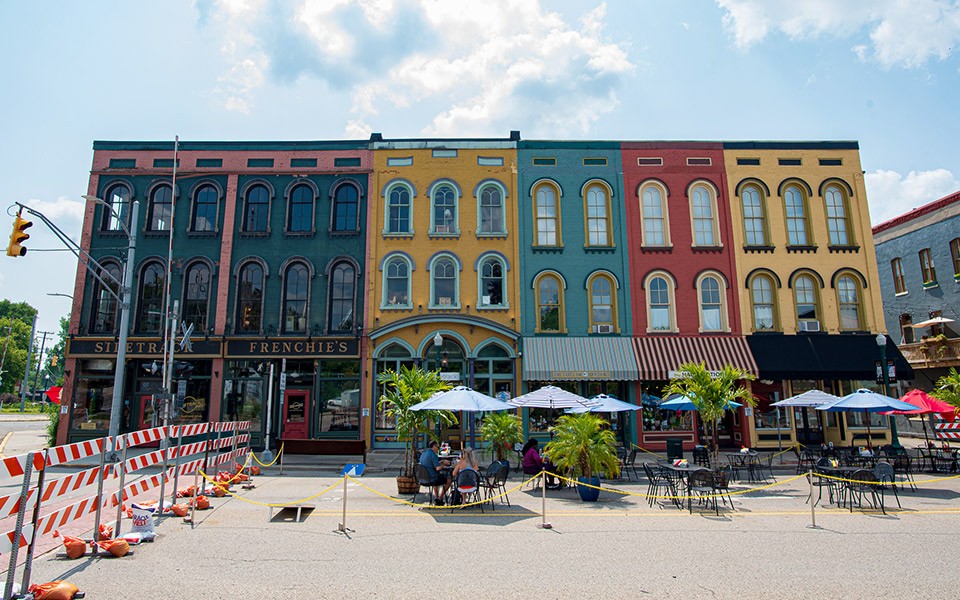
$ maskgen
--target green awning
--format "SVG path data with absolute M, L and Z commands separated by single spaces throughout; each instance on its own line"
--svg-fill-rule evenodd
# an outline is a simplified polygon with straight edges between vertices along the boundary
M 522 372 L 524 381 L 589 380 L 615 380 L 636 381 L 639 375 L 637 359 L 631 338 L 621 337 L 599 337 L 528 337 L 523 339 Z

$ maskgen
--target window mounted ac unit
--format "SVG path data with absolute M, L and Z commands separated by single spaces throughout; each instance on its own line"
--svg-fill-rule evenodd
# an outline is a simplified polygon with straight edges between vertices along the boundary
M 595 333 L 604 334 L 608 334 L 613 332 L 613 325 L 609 324 L 605 324 L 603 325 L 593 325 L 593 332 Z
M 820 324 L 818 320 L 808 320 L 806 321 L 801 321 L 799 324 L 799 330 L 805 332 L 820 332 Z

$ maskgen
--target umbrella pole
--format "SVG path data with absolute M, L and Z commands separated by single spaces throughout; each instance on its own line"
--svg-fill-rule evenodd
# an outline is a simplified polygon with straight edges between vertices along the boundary
M 928 415 L 921 415 L 921 420 L 925 441 L 928 448 L 929 448 L 930 443 L 929 441 L 928 434 L 926 426 L 926 420 L 924 417 Z M 932 418 L 932 416 L 929 417 Z

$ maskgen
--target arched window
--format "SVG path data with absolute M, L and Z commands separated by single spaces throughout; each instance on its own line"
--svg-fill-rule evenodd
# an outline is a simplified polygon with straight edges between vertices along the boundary
M 260 233 L 268 231 L 269 215 L 269 192 L 266 186 L 260 185 L 255 185 L 248 189 L 246 196 L 246 201 L 242 226 L 242 231 L 250 233 Z
M 798 186 L 794 185 L 788 185 L 784 192 L 784 199 L 788 239 L 788 245 L 795 246 L 804 246 L 809 245 L 808 224 L 804 194 Z
M 900 257 L 892 259 L 891 264 L 892 276 L 895 290 L 895 294 L 901 294 L 906 292 L 905 279 L 901 260 Z
M 101 228 L 104 231 L 109 231 L 122 232 L 125 226 L 129 226 L 131 201 L 131 193 L 130 188 L 121 184 L 110 187 L 105 195 L 105 199 L 108 205 L 107 207 L 103 207 L 103 218 Z
M 699 278 L 698 282 L 701 326 L 701 331 L 708 332 L 720 332 L 726 330 L 726 319 L 724 287 L 718 277 L 713 275 L 706 275 Z
M 558 208 L 558 192 L 552 185 L 545 183 L 537 186 L 534 191 L 535 205 L 536 246 L 558 246 L 562 244 L 560 222 L 560 214 Z
M 928 247 L 919 251 L 919 258 L 921 269 L 922 281 L 924 285 L 931 285 L 937 283 L 937 278 L 934 263 L 932 257 L 931 251 Z
M 203 185 L 196 191 L 193 204 L 193 212 L 191 218 L 191 231 L 198 232 L 210 232 L 215 231 L 217 220 L 217 212 L 219 200 L 219 195 L 217 189 L 212 185 Z
M 741 191 L 741 198 L 745 239 L 745 246 L 767 246 L 766 225 L 766 219 L 764 201 L 761 191 L 756 186 L 745 186 Z
M 440 185 L 434 188 L 431 198 L 432 206 L 431 233 L 440 234 L 459 234 L 458 196 L 454 188 L 449 185 Z
M 108 285 L 106 286 L 98 281 L 94 286 L 92 315 L 92 333 L 113 333 L 117 330 L 118 320 L 118 303 L 117 298 L 120 294 L 121 268 L 117 263 L 105 263 L 99 273 L 100 278 Z
M 383 285 L 384 293 L 382 304 L 384 308 L 407 308 L 411 307 L 410 296 L 410 275 L 411 269 L 409 261 L 400 255 L 388 259 L 384 269 L 384 281 Z
M 585 204 L 585 214 L 587 241 L 587 246 L 612 246 L 610 235 L 610 200 L 606 189 L 599 184 L 589 185 L 586 191 Z
M 751 295 L 753 314 L 753 331 L 773 331 L 777 329 L 777 310 L 774 293 L 774 283 L 768 275 L 756 275 L 751 282 Z
M 836 285 L 840 320 L 840 329 L 844 331 L 858 331 L 862 330 L 861 325 L 862 321 L 861 317 L 860 288 L 858 284 L 854 278 L 848 275 L 843 275 L 837 279 Z
M 340 262 L 332 270 L 330 278 L 328 326 L 329 332 L 352 332 L 354 325 L 354 309 L 356 290 L 356 275 L 354 267 L 350 263 Z
M 824 195 L 830 245 L 839 246 L 851 245 L 852 239 L 850 232 L 850 222 L 846 205 L 846 198 L 839 186 L 831 185 L 826 188 Z
M 244 333 L 259 333 L 262 327 L 262 311 L 264 276 L 263 268 L 257 262 L 249 262 L 242 267 L 239 274 L 237 295 L 238 299 L 236 321 L 236 331 Z
M 399 343 L 391 343 L 380 349 L 376 357 L 376 371 L 378 375 L 390 370 L 398 373 L 402 367 L 412 367 L 415 363 L 410 350 Z M 393 413 L 380 407 L 379 403 L 374 403 L 375 408 L 375 429 L 380 430 L 393 430 L 396 426 L 396 418 Z M 374 376 L 375 388 L 374 396 L 378 398 L 384 391 L 382 386 L 377 382 L 378 378 Z
M 676 322 L 674 306 L 674 286 L 673 279 L 662 273 L 655 273 L 648 276 L 646 285 L 647 293 L 649 331 L 658 333 L 676 331 Z
M 796 307 L 796 312 L 798 327 L 801 331 L 808 330 L 819 330 L 818 301 L 818 296 L 816 284 L 814 278 L 808 275 L 799 275 L 794 282 L 794 292 Z
M 137 332 L 142 333 L 160 333 L 163 320 L 163 303 L 165 295 L 165 288 L 166 274 L 163 265 L 156 260 L 147 264 L 141 271 L 138 304 Z
M 719 246 L 719 234 L 717 220 L 716 207 L 714 195 L 709 187 L 703 184 L 694 186 L 691 192 L 691 207 L 693 224 L 694 246 Z
M 386 233 L 397 234 L 405 234 L 412 233 L 412 223 L 411 219 L 412 209 L 411 191 L 407 187 L 401 184 L 396 184 L 388 190 L 387 197 Z
M 284 275 L 283 310 L 283 333 L 301 333 L 307 330 L 309 287 L 309 271 L 303 263 L 296 262 L 289 265 L 286 269 Z
M 951 259 L 953 264 L 955 277 L 960 275 L 960 238 L 955 238 L 949 242 Z
M 211 274 L 209 266 L 202 262 L 195 262 L 186 269 L 184 285 L 183 316 L 184 322 L 193 324 L 197 333 L 204 333 L 207 329 L 208 305 L 209 301 Z
M 491 343 L 481 348 L 474 361 L 474 378 L 473 389 L 488 395 L 495 396 L 500 392 L 506 392 L 512 396 L 514 373 L 514 362 L 509 351 L 495 343 Z
M 313 191 L 309 185 L 298 185 L 291 190 L 290 194 L 288 214 L 288 225 L 287 230 L 290 232 L 311 232 L 313 229 L 313 218 L 314 198 Z
M 658 185 L 654 183 L 649 183 L 642 186 L 640 192 L 641 201 L 642 239 L 642 246 L 670 246 L 669 228 L 667 206 L 664 200 L 666 196 L 665 191 Z
M 484 259 L 480 265 L 480 279 L 479 283 L 480 297 L 477 304 L 478 308 L 501 308 L 506 306 L 505 290 L 506 286 L 504 262 L 498 257 L 492 256 Z
M 150 197 L 150 203 L 147 227 L 147 231 L 168 231 L 171 223 L 172 207 L 172 187 L 168 185 L 159 185 L 152 190 Z
M 439 308 L 446 309 L 459 307 L 458 282 L 459 273 L 456 262 L 450 256 L 441 256 L 434 259 L 431 265 L 431 308 Z
M 538 278 L 535 285 L 537 301 L 538 317 L 537 332 L 562 332 L 565 328 L 565 324 L 562 286 L 559 278 L 552 274 L 545 274 Z
M 479 219 L 478 234 L 483 235 L 491 235 L 502 234 L 506 232 L 505 219 L 505 210 L 503 194 L 500 188 L 492 184 L 484 186 L 480 191 L 479 196 Z
M 359 193 L 356 187 L 345 183 L 337 188 L 334 195 L 333 210 L 333 226 L 332 230 L 335 232 L 356 232 L 358 229 L 358 219 Z
M 616 299 L 615 292 L 616 286 L 609 276 L 602 274 L 597 274 L 590 278 L 588 286 L 589 290 L 590 318 L 591 331 L 602 333 L 614 333 L 617 329 Z

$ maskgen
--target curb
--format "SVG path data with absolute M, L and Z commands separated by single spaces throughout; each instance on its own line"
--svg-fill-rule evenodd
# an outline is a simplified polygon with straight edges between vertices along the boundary
M 0 457 L 5 457 L 4 451 L 8 441 L 14 432 L 7 432 L 2 441 L 0 441 Z

